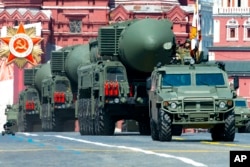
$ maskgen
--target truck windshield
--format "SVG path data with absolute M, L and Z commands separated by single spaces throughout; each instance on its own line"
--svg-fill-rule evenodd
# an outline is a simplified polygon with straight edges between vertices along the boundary
M 121 67 L 111 67 L 107 68 L 107 80 L 110 81 L 124 81 L 124 75 L 123 68 Z
M 38 98 L 38 94 L 35 92 L 27 92 L 27 100 L 37 100 Z
M 191 75 L 189 74 L 164 74 L 162 78 L 162 86 L 186 86 L 191 85 Z
M 70 86 L 68 81 L 64 80 L 60 80 L 56 81 L 55 91 L 66 91 L 70 89 Z
M 203 73 L 201 74 L 197 73 L 196 76 L 196 85 L 198 86 L 205 85 L 210 86 L 214 86 L 225 85 L 225 83 L 222 73 Z
M 235 106 L 240 107 L 246 107 L 246 101 L 242 100 L 235 100 Z

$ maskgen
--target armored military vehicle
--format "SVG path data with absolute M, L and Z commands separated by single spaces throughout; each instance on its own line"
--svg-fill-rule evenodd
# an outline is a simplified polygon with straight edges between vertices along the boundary
M 182 128 L 198 128 L 211 129 L 211 133 L 212 139 L 216 141 L 220 140 L 229 141 L 233 141 L 235 136 L 235 125 L 234 104 L 233 100 L 235 96 L 228 83 L 228 76 L 221 64 L 214 64 L 214 65 L 207 63 L 195 64 L 191 61 L 191 65 L 184 65 L 180 64 L 176 65 L 165 65 L 156 67 L 147 83 L 147 87 L 149 95 L 149 110 L 151 130 L 151 136 L 153 140 L 166 141 L 172 141 L 172 135 L 180 134 Z M 235 89 L 238 89 L 238 80 L 235 78 Z
M 50 62 L 52 77 L 41 80 L 43 81 L 37 80 L 37 83 L 42 83 L 42 92 L 41 97 L 42 110 L 41 115 L 43 127 L 43 131 L 74 131 L 76 117 L 75 114 L 75 104 L 77 96 L 77 69 L 79 65 L 85 62 L 90 62 L 89 55 L 89 45 L 76 45 L 74 46 L 66 47 L 51 53 L 51 62 Z
M 5 110 L 6 120 L 10 122 L 13 122 L 15 124 L 13 128 L 11 129 L 16 132 L 18 131 L 17 125 L 18 121 L 18 106 L 19 108 L 18 102 L 17 104 L 7 105 L 6 106 Z
M 150 135 L 148 103 L 148 95 L 146 89 L 146 78 L 149 77 L 155 65 L 160 62 L 164 64 L 170 62 L 175 54 L 175 38 L 172 29 L 172 23 L 167 20 L 141 19 L 143 20 L 133 20 L 102 27 L 99 29 L 97 39 L 93 40 L 89 43 L 91 64 L 87 64 L 79 66 L 78 71 L 78 99 L 77 112 L 81 135 L 114 135 L 115 124 L 119 119 L 136 120 L 139 125 L 139 132 L 143 135 Z
M 243 132 L 250 133 L 250 110 L 248 104 L 247 99 L 242 97 L 236 97 L 238 98 L 234 99 L 235 107 L 235 120 L 236 128 L 238 128 L 238 132 L 241 133 L 245 133 Z
M 18 128 L 22 131 L 26 131 L 30 132 L 33 131 L 34 127 L 39 128 L 35 131 L 41 130 L 42 123 L 40 117 L 41 111 L 40 113 L 41 108 L 41 104 L 40 104 L 42 88 L 41 87 L 42 80 L 48 77 L 51 77 L 50 66 L 50 64 L 44 64 L 28 69 L 24 69 L 24 84 L 26 87 L 26 89 L 19 93 L 19 110 L 20 114 L 19 117 Z

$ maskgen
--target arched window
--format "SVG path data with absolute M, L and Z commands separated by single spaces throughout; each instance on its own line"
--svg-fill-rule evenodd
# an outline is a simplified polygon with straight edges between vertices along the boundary
M 233 19 L 228 20 L 227 25 L 226 23 L 227 33 L 227 38 L 226 36 L 227 41 L 237 41 L 238 39 L 238 28 L 239 26 L 238 21 L 232 18 Z
M 30 19 L 28 17 L 25 22 L 25 24 L 30 24 Z
M 245 20 L 243 25 L 244 27 L 244 35 L 243 40 L 246 41 L 250 41 L 250 18 L 246 19 L 248 20 Z
M 18 20 L 15 20 L 14 22 L 14 26 L 18 26 L 19 23 Z

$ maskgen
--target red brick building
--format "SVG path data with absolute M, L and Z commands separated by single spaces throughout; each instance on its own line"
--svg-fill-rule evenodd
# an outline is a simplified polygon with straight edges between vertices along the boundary
M 170 20 L 174 23 L 173 27 L 177 41 L 181 43 L 185 41 L 188 36 L 193 14 L 193 7 L 180 6 L 179 0 L 171 0 L 153 1 L 149 0 L 145 1 L 110 0 L 91 0 L 87 1 L 77 0 L 73 1 L 69 0 L 57 0 L 53 1 L 45 0 L 0 0 L 0 30 L 7 26 L 18 26 L 21 22 L 26 25 L 39 23 L 36 27 L 39 35 L 44 39 L 41 43 L 41 47 L 44 53 L 41 57 L 42 58 L 41 63 L 47 62 L 50 58 L 50 52 L 59 48 L 70 45 L 77 44 L 87 43 L 90 38 L 96 38 L 98 29 L 101 26 L 106 25 L 110 22 L 126 20 L 137 18 L 144 18 L 148 17 L 157 19 L 166 18 Z M 20 91 L 24 89 L 23 82 L 23 70 L 14 66 L 14 71 L 10 75 L 14 75 L 14 94 L 13 101 L 16 102 Z M 1 60 L 1 66 L 6 65 L 5 60 Z
M 209 47 L 209 60 L 215 60 L 224 61 L 226 65 L 226 69 L 230 76 L 239 76 L 240 86 L 238 90 L 238 95 L 244 97 L 248 99 L 248 103 L 250 104 L 250 53 L 249 55 L 250 49 L 250 0 L 218 0 L 214 2 L 213 11 L 214 30 L 213 42 L 213 46 Z

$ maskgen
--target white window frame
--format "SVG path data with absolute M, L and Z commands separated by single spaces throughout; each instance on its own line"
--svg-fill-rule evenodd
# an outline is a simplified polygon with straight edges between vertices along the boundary
M 244 26 L 243 24 L 244 30 L 244 35 L 243 40 L 246 41 L 250 41 L 250 37 L 248 37 L 248 31 L 246 30 L 250 29 L 250 18 L 248 18 L 248 19 L 244 21 Z
M 228 20 L 226 26 L 227 31 L 226 40 L 229 41 L 238 41 L 239 39 L 238 34 L 239 28 L 238 28 L 239 26 L 238 21 L 232 18 L 233 19 Z M 235 30 L 235 37 L 233 38 L 231 38 L 230 33 L 230 31 L 233 27 Z

